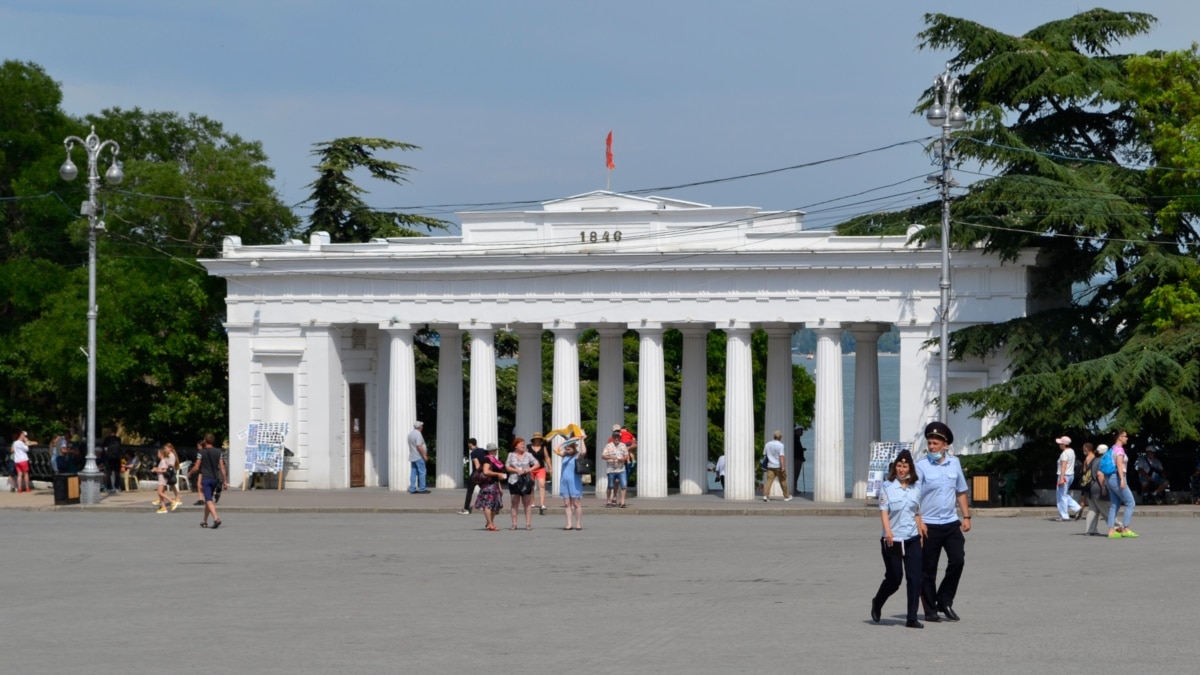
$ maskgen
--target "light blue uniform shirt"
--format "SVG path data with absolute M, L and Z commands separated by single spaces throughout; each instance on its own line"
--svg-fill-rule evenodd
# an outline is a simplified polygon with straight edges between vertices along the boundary
M 893 536 L 896 541 L 908 540 L 919 535 L 915 517 L 920 513 L 920 491 L 919 483 L 914 483 L 906 489 L 899 480 L 884 482 L 879 497 L 879 507 L 881 511 L 887 512 Z M 886 531 L 881 531 L 881 537 L 886 537 Z
M 956 500 L 957 494 L 967 492 L 967 484 L 958 458 L 946 455 L 941 463 L 935 464 L 926 457 L 916 462 L 916 468 L 919 480 L 921 499 L 920 510 L 924 524 L 929 525 L 942 525 L 957 522 Z

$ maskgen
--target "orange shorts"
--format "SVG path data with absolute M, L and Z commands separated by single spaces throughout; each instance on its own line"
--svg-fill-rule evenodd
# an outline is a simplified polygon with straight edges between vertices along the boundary
M 533 470 L 531 474 L 535 480 L 542 480 L 546 478 L 547 473 L 545 468 L 540 467 Z

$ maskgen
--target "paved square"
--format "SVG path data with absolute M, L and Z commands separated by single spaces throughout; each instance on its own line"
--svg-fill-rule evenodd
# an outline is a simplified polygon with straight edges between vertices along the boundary
M 869 622 L 869 601 L 882 577 L 877 519 L 860 517 L 585 515 L 583 532 L 563 532 L 561 515 L 534 516 L 534 531 L 483 532 L 480 517 L 443 514 L 222 514 L 226 525 L 217 531 L 199 529 L 197 511 L 169 513 L 0 511 L 4 672 L 392 672 L 666 673 L 1063 672 L 1194 672 L 1200 651 L 1195 643 L 1197 530 L 1196 518 L 1134 518 L 1140 540 L 1081 537 L 1082 525 L 1035 518 L 978 517 L 968 538 L 967 565 L 956 607 L 964 621 L 931 625 L 920 631 L 904 628 L 902 591 L 888 602 L 881 626 Z

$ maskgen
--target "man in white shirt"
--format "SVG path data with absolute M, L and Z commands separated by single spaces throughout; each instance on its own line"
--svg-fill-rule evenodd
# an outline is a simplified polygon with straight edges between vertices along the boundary
M 1055 440 L 1060 450 L 1056 468 L 1056 501 L 1059 514 L 1059 522 L 1065 522 L 1079 517 L 1082 513 L 1082 507 L 1070 494 L 1069 490 L 1074 478 L 1076 456 L 1074 451 L 1070 446 L 1072 441 L 1069 437 L 1063 436 Z
M 777 478 L 781 487 L 785 502 L 791 502 L 787 478 L 785 448 L 781 441 L 782 435 L 781 431 L 777 430 L 773 434 L 773 439 L 765 444 L 764 453 L 766 464 L 764 479 L 763 502 L 769 502 L 770 489 Z
M 427 452 L 425 442 L 422 435 L 423 422 L 416 421 L 413 429 L 408 436 L 407 440 L 409 448 L 410 474 L 410 484 L 408 490 L 410 494 L 426 494 L 430 492 L 426 488 L 426 472 Z
M 626 465 L 629 455 L 627 447 L 621 440 L 621 425 L 613 425 L 612 433 L 610 440 L 602 450 L 601 457 L 606 462 L 608 487 L 606 507 L 611 508 L 615 507 L 624 508 L 626 504 L 627 482 Z

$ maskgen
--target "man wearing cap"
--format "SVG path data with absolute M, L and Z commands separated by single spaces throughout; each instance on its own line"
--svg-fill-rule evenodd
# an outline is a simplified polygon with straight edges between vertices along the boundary
M 924 432 L 927 443 L 927 454 L 916 466 L 920 487 L 920 512 L 922 516 L 920 527 L 923 543 L 922 603 L 927 622 L 940 622 L 939 612 L 950 621 L 959 621 L 953 605 L 965 560 L 965 533 L 971 530 L 971 518 L 966 497 L 967 485 L 959 460 L 947 452 L 954 439 L 952 432 L 944 422 L 930 422 Z M 938 566 L 942 549 L 946 552 L 948 563 L 940 588 L 936 583 Z M 955 511 L 956 502 L 961 518 Z
M 1060 450 L 1060 454 L 1056 463 L 1056 501 L 1059 514 L 1059 522 L 1065 522 L 1077 518 L 1082 512 L 1082 507 L 1070 494 L 1070 487 L 1073 482 L 1076 459 L 1075 451 L 1071 447 L 1071 440 L 1067 435 L 1054 439 Z
M 407 440 L 409 448 L 410 472 L 410 485 L 408 489 L 410 494 L 428 494 L 429 492 L 426 488 L 426 472 L 427 452 L 425 442 L 422 434 L 423 422 L 415 421 L 413 430 L 409 434 Z
M 1163 493 L 1169 488 L 1169 484 L 1165 477 L 1162 463 L 1156 456 L 1156 447 L 1148 446 L 1143 454 L 1134 465 L 1139 477 L 1139 482 L 1143 498 L 1143 504 L 1149 503 L 1152 498 L 1159 504 L 1163 503 Z
M 618 424 L 614 424 L 610 439 L 602 451 L 601 458 L 606 461 L 608 486 L 606 507 L 626 507 L 627 475 L 625 471 L 626 464 L 629 454 L 626 445 L 621 441 L 622 427 Z

